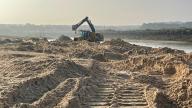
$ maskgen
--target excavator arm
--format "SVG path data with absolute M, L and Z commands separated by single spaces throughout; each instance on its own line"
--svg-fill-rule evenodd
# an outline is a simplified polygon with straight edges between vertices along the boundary
M 95 27 L 94 26 L 88 18 L 89 17 L 85 17 L 84 19 L 77 24 L 73 25 L 72 26 L 72 30 L 75 31 L 85 22 L 87 22 L 93 33 L 94 31 L 95 33 Z

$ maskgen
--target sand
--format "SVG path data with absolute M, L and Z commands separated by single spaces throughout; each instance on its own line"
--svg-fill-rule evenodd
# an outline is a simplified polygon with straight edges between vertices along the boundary
M 39 40 L 35 42 L 18 42 L 10 44 L 1 44 L 0 46 L 0 108 L 78 108 L 125 108 L 129 108 L 133 107 L 140 108 L 181 108 L 188 108 L 192 107 L 192 54 L 185 53 L 184 51 L 167 48 L 154 48 L 134 45 L 123 41 L 120 39 L 108 41 L 100 44 L 83 41 L 54 41 L 50 42 L 43 40 Z

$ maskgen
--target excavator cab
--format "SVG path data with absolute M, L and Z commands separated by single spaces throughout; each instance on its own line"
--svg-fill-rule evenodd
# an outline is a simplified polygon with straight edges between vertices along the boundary
M 90 41 L 90 39 L 89 39 L 91 35 L 91 32 L 89 31 L 83 30 L 81 30 L 77 33 L 81 36 L 79 37 L 75 37 L 74 40 L 75 41 L 88 40 Z
M 80 30 L 80 36 L 84 38 L 85 39 L 86 39 L 91 35 L 90 32 L 91 31 Z
M 87 16 L 86 18 L 85 18 L 77 24 L 76 25 L 72 25 L 72 30 L 76 31 L 84 22 L 87 22 L 92 31 L 84 30 L 80 30 L 80 37 L 76 37 L 75 36 L 74 41 L 86 40 L 92 42 L 99 42 L 104 40 L 104 38 L 102 34 L 98 33 L 95 32 L 95 28 L 91 22 L 88 18 Z
M 97 39 L 96 41 L 96 34 L 93 32 L 91 32 L 87 30 L 81 30 L 79 31 L 80 37 L 76 37 L 75 36 L 74 41 L 78 41 L 85 40 L 92 42 L 96 42 L 100 41 Z

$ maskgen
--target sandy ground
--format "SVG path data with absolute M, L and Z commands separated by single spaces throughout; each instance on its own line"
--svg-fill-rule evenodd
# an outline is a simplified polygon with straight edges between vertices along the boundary
M 86 41 L 76 42 L 68 40 L 66 41 L 56 41 L 50 42 L 43 40 L 39 40 L 35 42 L 20 42 L 12 44 L 0 44 L 0 108 L 188 108 L 192 107 L 192 54 L 188 54 L 183 51 L 166 48 L 153 48 L 134 45 L 130 44 L 119 39 L 104 42 L 100 44 L 98 43 L 91 43 Z

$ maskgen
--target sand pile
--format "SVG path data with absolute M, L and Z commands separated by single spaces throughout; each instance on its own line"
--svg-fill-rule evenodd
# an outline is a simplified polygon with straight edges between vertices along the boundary
M 72 41 L 73 40 L 69 37 L 64 35 L 62 35 L 56 40 L 62 42 L 68 41 Z
M 175 54 L 179 54 L 184 53 L 183 51 L 175 50 L 168 48 L 158 48 L 154 49 L 150 47 L 146 47 L 135 45 L 133 45 L 124 41 L 120 39 L 116 39 L 116 40 L 107 41 L 101 44 L 88 42 L 86 41 L 80 41 L 76 42 L 72 41 L 57 41 L 59 40 L 49 42 L 45 41 L 38 42 L 34 43 L 28 42 L 18 44 L 15 46 L 11 46 L 17 48 L 13 48 L 9 47 L 13 50 L 26 51 L 41 52 L 51 54 L 63 54 L 67 55 L 71 57 L 82 58 L 90 58 L 95 59 L 101 61 L 120 60 L 122 60 L 130 56 L 137 55 L 141 55 L 160 54 L 169 54 L 167 53 Z
M 113 52 L 120 53 L 124 54 L 123 53 L 131 55 L 140 54 L 146 54 L 152 50 L 152 48 L 150 47 L 145 47 L 131 44 L 120 39 L 112 39 L 114 40 L 104 42 L 103 45 L 108 45 L 109 47 L 108 51 L 109 50 Z
M 39 104 L 37 105 L 42 105 L 48 99 L 50 99 L 50 94 L 54 93 L 58 95 L 62 92 L 62 93 L 66 92 L 66 93 L 70 92 L 73 87 L 78 85 L 76 85 L 79 79 L 78 78 L 83 77 L 89 76 L 89 72 L 86 68 L 76 64 L 74 62 L 58 58 L 48 56 L 28 57 L 15 57 L 11 55 L 7 55 L 9 56 L 5 56 L 1 57 L 1 63 L 0 61 L 1 71 L 1 75 L 0 102 L 1 107 L 10 107 L 14 105 L 15 104 L 19 104 L 15 106 L 20 106 L 20 103 L 31 104 L 29 105 L 34 104 L 35 107 L 37 103 Z M 35 101 L 43 101 L 43 103 L 41 104 L 37 102 Z M 66 86 L 65 85 L 70 88 L 60 88 L 64 86 Z M 63 96 L 59 97 L 58 98 L 59 101 L 64 95 L 63 93 Z M 70 79 L 68 78 L 76 78 L 78 79 Z M 55 96 L 51 97 L 55 99 Z M 54 103 L 49 103 L 52 104 Z
M 178 108 L 177 104 L 173 101 L 169 99 L 167 95 L 162 91 L 159 89 L 153 87 L 147 86 L 145 90 L 145 96 L 149 105 L 147 105 L 151 108 Z
M 181 50 L 179 50 L 173 49 L 165 47 L 163 48 L 154 48 L 152 52 L 152 53 L 157 54 L 169 54 L 167 53 L 174 54 L 184 54 L 185 52 Z
M 89 96 L 94 94 L 97 89 L 97 84 L 101 82 L 103 83 L 107 76 L 112 76 L 110 80 L 116 77 L 120 79 L 124 78 L 122 82 L 118 82 L 118 80 L 113 80 L 119 83 L 128 83 L 130 81 L 144 85 L 148 85 L 145 91 L 146 98 L 149 106 L 158 108 L 169 107 L 175 108 L 176 107 L 192 107 L 192 73 L 192 54 L 187 54 L 183 51 L 167 48 L 153 48 L 135 45 L 131 44 L 119 39 L 108 41 L 100 44 L 84 41 L 72 41 L 65 38 L 61 41 L 41 41 L 17 43 L 13 45 L 1 46 L 1 49 L 16 51 L 11 54 L 2 53 L 0 56 L 0 107 L 10 107 L 14 106 L 19 108 L 24 107 L 28 108 L 29 107 L 35 108 L 42 107 L 81 107 L 80 103 L 84 103 Z M 25 51 L 26 54 L 22 54 L 21 51 Z M 124 72 L 123 75 L 119 73 Z
M 128 56 L 133 55 L 144 55 L 157 54 L 161 55 L 162 54 L 185 54 L 185 52 L 181 50 L 178 50 L 165 47 L 166 48 L 154 48 L 142 46 L 131 44 L 120 39 L 112 39 L 111 41 L 107 41 L 102 44 L 103 45 L 108 47 L 107 50 L 112 52 L 115 53 L 120 53 Z
M 184 78 L 178 81 L 177 81 L 173 84 L 172 85 L 167 91 L 169 93 L 167 93 L 170 97 L 170 98 L 175 100 L 179 103 L 178 104 L 180 107 L 185 106 L 188 108 L 192 107 L 192 79 L 191 81 L 192 76 L 191 75 L 189 76 Z
M 114 62 L 113 65 L 113 67 L 117 68 L 119 70 L 125 70 L 136 71 L 140 71 L 145 72 L 151 74 L 171 75 L 175 74 L 177 70 L 180 71 L 176 68 L 182 65 L 188 65 L 187 61 L 184 56 L 186 55 L 183 55 L 183 57 L 180 55 L 165 54 L 163 55 L 153 55 L 145 56 L 147 55 L 135 56 L 127 58 L 127 60 Z
M 6 44 L 4 45 L 8 44 L 12 44 L 22 42 L 22 39 L 10 37 L 9 39 L 6 35 L 5 37 L 0 37 L 0 43 L 1 45 Z
M 92 43 L 84 41 L 80 41 L 82 42 L 78 42 L 75 46 L 73 45 L 72 44 L 74 52 L 73 51 L 71 55 L 72 57 L 81 58 L 87 58 L 85 59 L 89 58 L 94 59 L 99 61 L 104 62 L 111 60 L 119 60 L 124 58 L 124 55 L 120 53 L 112 52 L 114 51 L 110 50 L 108 45 L 105 45 L 96 43 Z
M 188 108 L 192 107 L 192 70 L 191 66 L 192 66 L 191 64 L 188 65 L 179 65 L 176 67 L 176 71 L 177 71 L 174 77 L 174 82 L 171 86 L 167 91 L 167 93 L 170 97 L 170 98 L 175 100 L 177 101 L 179 106 L 181 107 L 186 106 Z M 191 61 L 189 62 L 191 63 Z
M 113 68 L 117 70 L 124 70 L 124 71 L 128 70 L 132 72 L 140 72 L 145 75 L 142 75 L 134 76 L 134 80 L 138 82 L 143 83 L 150 85 L 155 88 L 155 92 L 152 93 L 155 94 L 151 97 L 154 97 L 152 101 L 158 106 L 155 106 L 160 108 L 165 107 L 171 107 L 175 108 L 177 105 L 177 107 L 181 107 L 186 106 L 187 108 L 192 106 L 191 97 L 192 99 L 191 94 L 192 92 L 191 87 L 191 83 L 192 75 L 191 77 L 192 69 L 192 58 L 191 54 L 185 54 L 183 51 L 175 50 L 167 48 L 160 48 L 158 49 L 154 49 L 147 55 L 140 54 L 136 56 L 128 56 L 127 60 L 119 61 L 115 61 L 111 63 L 111 68 Z M 163 92 L 159 92 L 158 93 L 159 89 L 164 91 Z M 168 103 L 164 103 L 165 101 L 163 100 L 167 100 Z M 160 75 L 157 77 L 152 77 L 156 75 Z M 161 105 L 166 105 L 164 106 Z

